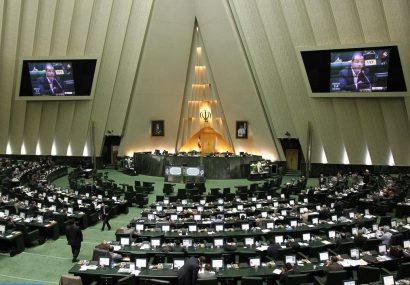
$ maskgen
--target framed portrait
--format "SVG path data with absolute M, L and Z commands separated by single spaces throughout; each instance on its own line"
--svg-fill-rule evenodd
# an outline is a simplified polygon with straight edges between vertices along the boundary
M 236 138 L 241 139 L 247 139 L 248 137 L 248 122 L 246 121 L 236 121 Z
M 164 136 L 164 121 L 162 120 L 154 120 L 152 121 L 151 122 L 151 135 L 154 136 Z

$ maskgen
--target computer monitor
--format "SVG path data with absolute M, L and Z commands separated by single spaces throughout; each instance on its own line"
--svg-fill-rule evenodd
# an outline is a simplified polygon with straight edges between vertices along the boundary
M 150 214 L 147 215 L 147 219 L 150 220 L 155 220 L 155 215 L 150 213 Z
M 269 194 L 267 197 L 267 200 L 271 200 L 272 198 L 271 194 L 270 196 Z
M 6 226 L 4 225 L 0 225 L 0 235 L 1 235 L 5 234 L 6 228 Z
M 302 240 L 305 241 L 310 241 L 311 239 L 311 234 L 309 233 L 304 233 L 302 236 Z
M 192 224 L 188 225 L 188 231 L 191 232 L 196 232 L 197 230 L 197 225 L 195 224 Z
M 224 239 L 222 238 L 215 238 L 214 241 L 214 246 L 217 247 L 223 247 L 224 243 Z
M 70 207 L 67 209 L 67 211 L 69 214 L 73 214 L 73 209 L 74 208 Z
M 321 261 L 325 261 L 329 260 L 329 254 L 326 250 L 325 252 L 319 252 L 319 260 Z
M 169 199 L 164 199 L 163 202 L 164 205 L 169 205 L 170 202 Z
M 216 224 L 215 226 L 215 230 L 216 232 L 220 232 L 224 231 L 224 225 L 222 224 Z
M 151 246 L 153 247 L 157 247 L 161 246 L 161 239 L 159 238 L 151 238 Z
M 217 207 L 219 211 L 222 211 L 220 212 L 224 211 L 224 206 L 222 205 L 218 205 L 218 207 Z
M 312 223 L 313 225 L 317 225 L 319 221 L 320 220 L 316 217 L 317 218 L 312 218 Z
M 120 240 L 120 244 L 123 245 L 130 245 L 130 238 L 128 237 L 121 237 Z
M 316 210 L 320 211 L 321 210 L 321 206 L 320 205 L 316 205 L 315 209 L 316 207 Z
M 385 275 L 387 276 L 383 276 L 383 285 L 394 285 L 395 283 L 394 276 L 390 275 Z
M 145 258 L 136 258 L 135 261 L 135 267 L 138 268 L 146 268 L 147 266 L 147 259 Z
M 165 232 L 169 232 L 170 230 L 170 225 L 162 225 L 161 228 L 162 231 Z
M 197 221 L 201 221 L 201 215 L 199 214 L 195 214 L 194 216 L 194 220 Z
M 354 212 L 349 212 L 349 218 L 352 219 L 355 217 L 355 216 Z
M 309 203 L 308 200 L 308 198 L 304 198 L 303 201 L 305 203 Z
M 284 199 L 285 198 L 285 194 L 280 194 L 280 198 Z
M 410 217 L 407 217 L 406 220 L 407 224 L 410 224 Z
M 293 206 L 295 203 L 295 201 L 293 200 L 289 200 L 289 205 Z
M 103 197 L 102 195 L 98 195 L 97 197 L 100 201 L 101 199 L 102 201 Z M 68 198 L 67 197 L 67 199 L 68 199 Z
M 353 280 L 345 280 L 347 281 L 343 281 L 343 285 L 356 285 L 356 282 Z
M 204 207 L 201 205 L 202 206 L 197 206 L 197 211 L 199 212 L 203 212 L 204 211 Z
M 287 211 L 285 210 L 281 210 L 281 215 L 283 216 L 287 216 Z
M 391 220 L 391 226 L 392 228 L 396 228 L 397 226 L 397 221 L 393 220 L 392 222 Z
M 293 265 L 296 264 L 296 256 L 294 255 L 286 255 L 285 258 L 285 263 L 289 263 Z
M 82 205 L 82 199 L 77 199 L 77 203 L 78 205 Z M 42 205 L 39 203 L 38 203 L 38 204 Z M 41 207 L 40 205 L 39 209 Z
M 223 205 L 224 204 L 224 200 L 220 198 L 219 197 L 218 202 L 219 205 Z
M 254 245 L 254 237 L 246 237 L 245 240 L 245 245 L 251 246 Z
M 350 250 L 350 257 L 353 259 L 359 259 L 360 257 L 359 249 L 355 248 L 351 249 Z
M 100 257 L 99 260 L 99 266 L 104 267 L 109 267 L 110 265 L 110 258 L 108 257 Z
M 188 238 L 184 239 L 182 239 L 182 245 L 186 247 L 192 247 L 192 239 Z
M 410 240 L 404 240 L 403 243 L 403 248 L 408 249 L 410 248 Z
M 260 267 L 261 265 L 261 259 L 258 255 L 257 257 L 250 257 L 249 259 L 249 263 L 250 267 Z
M 174 258 L 173 261 L 173 267 L 174 269 L 178 269 L 182 267 L 184 264 L 185 260 L 181 258 Z
M 222 258 L 215 258 L 211 260 L 211 267 L 217 269 L 222 268 L 224 267 L 224 263 Z
M 178 215 L 176 214 L 172 214 L 171 213 L 170 218 L 172 221 L 177 221 L 178 219 Z
M 375 231 L 377 231 L 379 228 L 377 224 L 373 224 L 372 226 L 372 230 Z
M 24 219 L 26 215 L 24 212 L 20 212 L 19 216 L 21 216 L 19 217 Z
M 279 202 L 278 201 L 274 201 L 273 206 L 273 207 L 277 208 L 279 206 Z
M 266 228 L 269 229 L 274 229 L 274 222 L 267 222 L 266 224 Z
M 177 212 L 182 212 L 183 210 L 183 206 L 177 206 L 176 209 Z
M 282 242 L 283 244 L 283 236 L 279 235 L 280 236 L 275 236 L 275 243 L 281 244 Z
M 206 204 L 206 200 L 205 199 L 201 199 L 200 202 L 201 205 L 205 205 Z
M 297 220 L 291 220 L 290 222 L 290 226 L 294 228 L 297 227 Z
M 8 209 L 5 209 L 4 212 L 6 216 L 9 216 L 10 213 Z
M 352 231 L 352 235 L 357 235 L 358 233 L 358 228 L 355 228 L 355 227 L 351 229 Z
M 332 221 L 337 222 L 338 218 L 337 219 L 337 215 L 332 215 L 331 218 Z
M 186 205 L 187 203 L 187 199 L 184 199 L 181 201 L 182 205 Z
M 262 211 L 264 212 L 261 212 L 261 217 L 263 218 L 267 218 L 268 214 L 266 211 Z
M 241 226 L 242 231 L 248 231 L 249 229 L 249 223 L 242 223 Z
M 387 246 L 384 244 L 382 244 L 378 246 L 378 249 L 379 253 L 384 255 L 385 253 L 386 255 L 387 250 Z
M 366 214 L 364 215 L 369 215 L 370 213 L 369 209 L 365 209 L 364 213 Z
M 144 224 L 136 224 L 136 231 L 144 231 Z
M 334 239 L 336 236 L 336 232 L 332 230 L 333 231 L 329 231 L 328 233 L 328 237 L 332 239 Z
M 238 204 L 237 206 L 237 210 L 240 211 L 242 211 L 244 207 L 243 208 L 243 204 Z
M 258 209 L 262 208 L 262 204 L 260 203 L 258 203 L 254 206 L 256 206 L 256 209 Z
M 157 213 L 158 212 L 162 212 L 163 208 L 163 206 L 161 205 L 157 205 L 156 208 Z
M 252 202 L 256 202 L 257 201 L 257 197 L 252 197 L 251 200 Z

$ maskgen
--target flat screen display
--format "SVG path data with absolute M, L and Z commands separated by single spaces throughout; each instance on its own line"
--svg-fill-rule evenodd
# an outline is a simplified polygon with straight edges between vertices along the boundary
M 344 49 L 337 49 L 301 51 L 301 55 L 311 89 L 312 93 L 349 93 L 353 96 L 362 97 L 360 96 L 370 97 L 377 96 L 369 93 L 392 92 L 407 92 L 403 71 L 397 46 L 372 46 L 368 47 L 360 47 Z
M 19 92 L 17 98 L 23 100 L 68 100 L 91 99 L 97 66 L 97 59 L 59 59 L 50 58 L 46 59 L 23 59 L 21 67 L 21 75 Z

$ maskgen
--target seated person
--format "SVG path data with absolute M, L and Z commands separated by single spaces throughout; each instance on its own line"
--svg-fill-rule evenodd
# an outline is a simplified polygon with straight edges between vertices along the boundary
M 269 241 L 269 245 L 267 249 L 267 256 L 273 258 L 274 260 L 278 260 L 280 258 L 279 249 L 281 249 L 281 246 L 279 244 L 275 243 L 274 239 L 270 239 Z
M 381 241 L 382 239 L 382 244 L 389 246 L 390 244 L 391 239 L 392 235 L 393 234 L 389 231 L 389 227 L 388 226 L 384 226 L 383 228 L 382 235 L 380 237 Z
M 115 261 L 121 261 L 122 259 L 122 255 L 117 253 L 114 253 L 113 251 L 114 247 L 106 242 L 107 241 L 103 241 L 103 242 L 99 244 L 96 246 L 94 247 L 98 249 L 107 251 L 111 259 Z
M 354 237 L 354 241 L 355 245 L 359 247 L 359 248 L 363 248 L 366 242 L 367 238 L 364 236 L 363 235 L 363 230 L 358 230 L 358 232 L 356 236 Z
M 330 261 L 329 259 L 326 263 L 326 271 L 334 271 L 343 270 L 344 268 L 342 264 L 338 263 L 338 260 L 337 256 L 331 256 Z
M 292 264 L 290 263 L 286 263 L 282 270 L 282 272 L 279 279 L 280 283 L 280 284 L 284 285 L 286 284 L 286 280 L 287 276 L 291 275 L 298 274 L 298 272 L 294 270 L 294 268 Z
M 211 265 L 209 264 L 205 264 L 204 268 L 198 272 L 198 279 L 204 279 L 215 278 L 215 272 L 212 272 L 211 269 Z

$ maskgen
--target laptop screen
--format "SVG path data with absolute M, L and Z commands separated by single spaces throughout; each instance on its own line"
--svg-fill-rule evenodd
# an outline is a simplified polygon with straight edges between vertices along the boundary
M 245 231 L 249 230 L 249 224 L 247 223 L 243 223 L 245 224 L 241 224 L 241 228 L 244 232 Z
M 99 264 L 102 268 L 104 266 L 105 268 L 105 266 L 109 267 L 110 265 L 110 258 L 108 257 L 100 257 L 99 260 Z
M 246 237 L 245 240 L 245 245 L 251 246 L 254 245 L 254 238 L 252 237 Z
M 305 233 L 302 235 L 302 239 L 305 241 L 310 241 L 311 237 L 311 234 L 309 233 Z
M 127 237 L 121 237 L 120 240 L 120 244 L 123 245 L 130 245 L 130 239 Z
M 144 224 L 136 224 L 136 230 L 139 231 L 143 231 L 144 229 Z
M 350 255 L 352 259 L 359 259 L 360 255 L 359 253 L 359 249 L 350 249 Z
M 182 267 L 184 264 L 184 259 L 174 259 L 173 262 L 173 267 L 178 269 Z
M 379 245 L 378 248 L 380 254 L 385 254 L 387 251 L 387 246 L 383 244 L 381 245 Z
M 183 239 L 182 241 L 182 245 L 186 247 L 191 247 L 192 245 L 192 239 Z
M 188 231 L 191 232 L 196 232 L 197 230 L 197 225 L 195 224 L 190 224 L 192 225 L 188 225 Z
M 383 276 L 383 285 L 393 285 L 395 284 L 394 277 L 391 275 L 386 275 L 388 276 Z
M 329 260 L 329 254 L 326 250 L 326 252 L 320 252 L 319 255 L 319 260 L 321 261 L 325 261 Z
M 147 259 L 145 258 L 136 258 L 135 263 L 136 268 L 146 268 L 147 266 Z
M 289 255 L 285 256 L 285 263 L 289 263 L 293 265 L 296 263 L 296 256 L 294 255 Z
M 275 243 L 279 243 L 277 244 L 283 243 L 283 236 L 275 236 Z
M 214 268 L 223 268 L 223 259 L 212 259 L 211 262 L 211 267 Z
M 224 244 L 224 240 L 221 238 L 215 238 L 214 241 L 214 246 L 218 247 L 222 247 Z
M 219 232 L 224 231 L 224 225 L 222 224 L 216 224 L 215 227 L 215 231 Z
M 161 244 L 161 240 L 158 238 L 151 238 L 151 246 L 155 247 L 159 247 Z
M 260 257 L 253 257 L 249 258 L 249 265 L 252 267 L 259 267 L 261 265 L 261 261 Z

